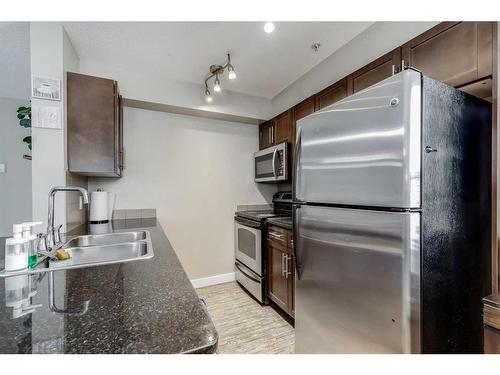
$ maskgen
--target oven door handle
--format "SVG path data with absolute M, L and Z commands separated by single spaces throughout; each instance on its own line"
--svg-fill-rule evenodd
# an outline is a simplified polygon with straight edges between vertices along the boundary
M 250 274 L 245 270 L 237 263 L 235 263 L 236 268 L 241 272 L 247 277 L 253 281 L 259 283 L 261 282 L 261 280 Z
M 235 221 L 245 226 L 257 229 L 260 229 L 260 224 L 244 218 L 236 217 L 235 216 Z
M 273 153 L 272 162 L 273 177 L 274 175 L 275 179 L 277 177 L 276 168 L 276 157 L 278 150 L 276 147 Z

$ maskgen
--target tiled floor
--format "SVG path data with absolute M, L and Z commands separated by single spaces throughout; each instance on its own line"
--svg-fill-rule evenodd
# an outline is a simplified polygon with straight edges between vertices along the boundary
M 219 335 L 218 352 L 222 354 L 240 353 L 267 354 L 294 353 L 294 329 L 275 310 L 268 306 L 262 306 L 244 292 L 236 282 L 232 282 L 203 288 L 197 289 L 199 296 L 205 300 Z

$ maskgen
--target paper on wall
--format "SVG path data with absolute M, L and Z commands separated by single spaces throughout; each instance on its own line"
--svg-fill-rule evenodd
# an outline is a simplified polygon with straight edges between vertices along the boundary
M 57 129 L 62 129 L 62 124 L 61 111 L 59 106 L 54 106 L 38 104 L 32 103 L 32 127 L 40 128 Z

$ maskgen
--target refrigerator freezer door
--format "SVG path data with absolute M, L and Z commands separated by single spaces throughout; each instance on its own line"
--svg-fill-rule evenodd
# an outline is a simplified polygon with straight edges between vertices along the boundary
M 420 213 L 361 210 L 314 206 L 300 206 L 295 209 L 296 261 L 300 270 L 295 293 L 295 353 L 418 353 L 420 349 Z
M 420 207 L 421 134 L 421 74 L 411 70 L 406 70 L 309 116 L 298 121 L 298 135 L 297 135 L 294 197 L 296 201 L 363 206 L 416 208 Z

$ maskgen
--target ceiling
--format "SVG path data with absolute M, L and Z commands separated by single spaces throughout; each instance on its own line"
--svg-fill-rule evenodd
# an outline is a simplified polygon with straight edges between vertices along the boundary
M 269 98 L 273 97 L 297 79 L 371 25 L 373 22 L 277 22 L 274 33 L 266 34 L 263 30 L 264 22 L 73 22 L 63 24 L 80 59 L 107 64 L 122 68 L 166 77 L 177 81 L 203 84 L 210 64 L 223 64 L 226 52 L 230 52 L 237 76 L 236 80 L 229 81 L 226 74 L 222 80 L 223 89 Z M 317 53 L 310 48 L 313 42 L 318 42 L 322 45 Z
M 29 23 L 25 22 L 0 22 L 0 97 L 5 97 L 29 100 L 30 96 L 30 78 L 31 74 L 30 59 L 30 46 Z

